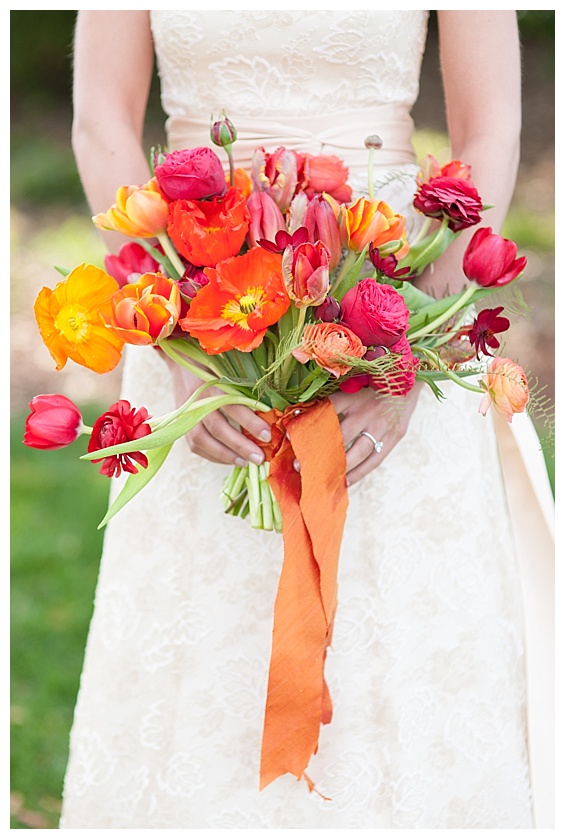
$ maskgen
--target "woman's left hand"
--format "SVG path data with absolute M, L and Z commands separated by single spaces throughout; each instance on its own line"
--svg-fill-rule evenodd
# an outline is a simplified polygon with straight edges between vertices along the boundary
M 421 383 L 417 383 L 406 396 L 394 396 L 381 395 L 369 388 L 364 388 L 356 393 L 337 392 L 330 397 L 340 419 L 342 436 L 346 453 L 347 470 L 346 475 L 348 485 L 354 484 L 380 465 L 405 435 L 421 389 Z

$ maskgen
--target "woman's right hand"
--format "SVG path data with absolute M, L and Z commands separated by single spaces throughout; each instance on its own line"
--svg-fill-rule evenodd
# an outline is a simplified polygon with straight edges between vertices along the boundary
M 212 462 L 232 465 L 245 466 L 249 461 L 258 465 L 265 461 L 263 450 L 239 429 L 243 428 L 254 437 L 268 443 L 271 438 L 270 425 L 246 406 L 233 405 L 212 412 L 185 436 L 192 452 Z M 175 397 L 179 407 L 204 383 L 196 376 L 170 361 L 169 365 L 172 373 Z M 217 388 L 211 387 L 204 392 L 203 396 L 223 393 Z

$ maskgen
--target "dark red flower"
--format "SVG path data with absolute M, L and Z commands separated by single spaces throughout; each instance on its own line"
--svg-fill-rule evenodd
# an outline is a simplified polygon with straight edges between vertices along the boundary
M 59 394 L 43 394 L 34 397 L 29 404 L 32 413 L 26 419 L 23 443 L 31 448 L 50 450 L 64 447 L 74 442 L 80 435 L 82 423 L 81 413 L 75 404 L 67 398 Z
M 414 199 L 414 207 L 425 215 L 434 218 L 447 218 L 449 228 L 454 232 L 465 229 L 479 223 L 481 219 L 480 213 L 483 209 L 483 202 L 472 182 L 462 178 L 440 176 L 420 185 Z
M 294 233 L 290 234 L 284 230 L 279 230 L 275 236 L 274 241 L 269 241 L 263 238 L 258 239 L 257 244 L 266 250 L 273 253 L 283 253 L 287 246 L 291 246 L 294 248 L 309 241 L 308 229 L 303 225 L 297 229 Z
M 494 334 L 508 330 L 510 326 L 510 321 L 505 317 L 501 317 L 500 314 L 503 310 L 502 306 L 492 309 L 485 309 L 479 312 L 473 323 L 468 335 L 470 343 L 476 348 L 478 358 L 479 351 L 486 355 L 493 356 L 487 347 L 498 348 L 500 343 Z
M 119 400 L 102 415 L 95 422 L 88 446 L 88 452 L 92 452 L 130 441 L 137 440 L 151 433 L 150 425 L 146 422 L 149 418 L 146 408 L 134 409 L 127 400 Z M 121 475 L 122 470 L 134 474 L 138 472 L 137 463 L 145 469 L 148 464 L 147 456 L 140 451 L 112 455 L 94 460 L 94 464 L 102 461 L 100 473 L 109 477 Z
M 409 276 L 411 269 L 409 266 L 397 270 L 398 260 L 394 254 L 390 254 L 382 256 L 378 248 L 370 246 L 368 254 L 371 261 L 377 272 L 391 279 L 396 279 L 411 280 L 414 276 Z

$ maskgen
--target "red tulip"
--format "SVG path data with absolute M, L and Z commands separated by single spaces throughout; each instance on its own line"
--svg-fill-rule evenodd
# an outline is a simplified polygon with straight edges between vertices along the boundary
M 314 244 L 307 242 L 296 247 L 288 246 L 283 253 L 282 262 L 283 277 L 287 293 L 298 308 L 321 305 L 328 293 L 330 280 L 329 271 L 329 251 L 320 240 Z
M 72 443 L 80 436 L 82 425 L 82 416 L 76 405 L 69 399 L 59 394 L 36 395 L 29 404 L 32 412 L 26 420 L 23 442 L 27 446 L 38 449 L 56 449 L 64 447 Z
M 527 261 L 526 256 L 516 259 L 517 245 L 512 241 L 492 232 L 491 227 L 477 229 L 468 245 L 463 258 L 463 270 L 468 279 L 483 287 L 502 286 L 511 282 L 523 271 Z
M 120 287 L 129 282 L 134 282 L 143 274 L 149 272 L 153 273 L 159 270 L 159 264 L 140 244 L 133 242 L 126 242 L 120 249 L 117 255 L 113 254 L 107 254 L 104 259 L 106 271 L 111 276 L 119 283 Z

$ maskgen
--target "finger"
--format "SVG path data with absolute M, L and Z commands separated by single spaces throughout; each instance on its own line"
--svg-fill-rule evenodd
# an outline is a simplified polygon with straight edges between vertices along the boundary
M 259 446 L 231 425 L 227 418 L 219 411 L 215 411 L 198 424 L 187 436 L 191 450 L 203 457 L 216 462 L 243 465 L 250 461 L 258 465 L 264 461 L 264 454 Z
M 253 411 L 245 406 L 237 405 L 233 405 L 221 410 L 222 412 L 237 422 L 240 426 L 244 428 L 257 439 L 263 442 L 270 442 L 271 438 L 271 429 L 270 425 Z

